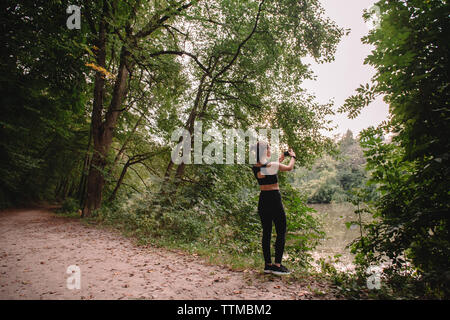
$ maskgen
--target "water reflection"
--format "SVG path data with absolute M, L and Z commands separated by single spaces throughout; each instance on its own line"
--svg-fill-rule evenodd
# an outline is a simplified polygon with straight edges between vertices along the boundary
M 322 221 L 326 237 L 319 246 L 318 246 L 313 254 L 314 259 L 317 260 L 321 258 L 334 260 L 334 255 L 341 255 L 338 262 L 334 264 L 337 269 L 344 271 L 354 271 L 354 266 L 353 261 L 354 255 L 347 249 L 344 247 L 360 236 L 360 230 L 358 225 L 353 225 L 349 228 L 346 227 L 346 222 L 354 221 L 358 219 L 358 215 L 354 213 L 355 207 L 350 203 L 334 203 L 330 204 L 310 204 L 309 206 L 314 208 L 317 212 L 312 215 L 319 218 Z M 363 221 L 365 221 L 364 216 L 363 217 Z

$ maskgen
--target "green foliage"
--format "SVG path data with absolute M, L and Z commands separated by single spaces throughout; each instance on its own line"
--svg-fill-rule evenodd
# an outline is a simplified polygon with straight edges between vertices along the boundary
M 323 232 L 321 223 L 311 214 L 316 211 L 306 205 L 306 199 L 302 198 L 299 192 L 293 188 L 290 184 L 285 184 L 282 193 L 287 220 L 286 252 L 293 265 L 304 269 L 309 267 L 312 260 L 311 253 L 325 236 L 325 233 Z
M 316 161 L 310 169 L 306 168 L 297 169 L 295 173 L 294 185 L 305 194 L 308 195 L 308 203 L 320 203 L 343 202 L 348 201 L 352 196 L 353 190 L 363 187 L 368 179 L 368 175 L 365 169 L 365 160 L 358 139 L 353 138 L 353 132 L 349 131 L 337 141 L 337 154 L 333 155 L 326 155 Z
M 108 178 L 104 194 L 115 194 L 116 187 L 121 186 L 114 202 L 98 212 L 100 220 L 123 226 L 146 241 L 170 241 L 185 246 L 215 248 L 216 252 L 238 255 L 260 255 L 260 221 L 256 212 L 257 193 L 253 176 L 247 166 L 199 165 L 186 165 L 179 177 L 173 180 L 167 167 L 172 146 L 171 135 L 177 127 L 191 128 L 190 118 L 203 122 L 203 131 L 213 127 L 220 130 L 228 128 L 265 128 L 269 126 L 282 128 L 281 142 L 299 151 L 299 164 L 304 164 L 330 149 L 331 141 L 319 133 L 321 129 L 327 129 L 329 124 L 325 117 L 332 113 L 330 104 L 321 105 L 301 88 L 302 80 L 311 78 L 311 72 L 300 58 L 309 54 L 319 61 L 331 61 L 337 44 L 344 31 L 325 17 L 318 1 L 310 1 L 307 6 L 297 1 L 234 2 L 236 1 L 209 1 L 207 6 L 196 4 L 172 19 L 175 27 L 162 28 L 152 35 L 152 41 L 140 41 L 130 49 L 139 62 L 135 65 L 130 87 L 130 100 L 137 101 L 133 108 L 125 110 L 119 120 L 112 146 L 120 152 L 107 156 L 111 169 L 103 171 Z M 292 238 L 292 246 L 287 246 L 288 255 L 301 266 L 308 266 L 309 252 L 323 235 L 317 222 L 310 216 L 310 212 L 295 190 L 290 190 L 286 195 L 289 203 L 286 207 Z M 108 22 L 125 34 L 126 18 L 134 2 L 130 2 L 122 6 Z M 107 59 L 113 71 L 119 60 L 108 52 L 124 41 L 114 32 L 108 42 Z M 144 2 L 136 10 L 155 12 L 155 8 Z M 147 22 L 138 17 L 133 27 L 137 31 Z M 139 124 L 136 112 L 144 116 Z M 99 9 L 94 5 L 90 9 L 95 11 Z M 114 88 L 107 86 L 108 93 Z
M 151 16 L 157 19 L 168 7 L 172 13 L 176 4 L 169 1 L 136 1 L 118 2 L 105 0 L 99 2 L 73 3 L 81 6 L 83 21 L 81 30 L 69 30 L 66 26 L 66 1 L 25 1 L 19 5 L 9 2 L 2 3 L 2 31 L 1 92 L 5 115 L 0 122 L 0 173 L 3 177 L 0 187 L 0 200 L 4 205 L 19 200 L 40 199 L 77 197 L 82 204 L 86 191 L 86 177 L 91 166 L 92 150 L 91 121 L 94 77 L 98 69 L 105 76 L 104 105 L 110 104 L 122 48 L 126 47 L 132 56 L 128 86 L 122 111 L 115 126 L 111 152 L 105 157 L 106 168 L 100 168 L 107 181 L 103 198 L 119 192 L 127 193 L 151 187 L 147 180 L 163 175 L 168 159 L 164 145 L 171 147 L 170 136 L 175 128 L 185 126 L 191 112 L 209 128 L 251 127 L 271 125 L 283 127 L 282 142 L 288 143 L 298 151 L 300 163 L 305 163 L 330 148 L 330 140 L 317 133 L 328 126 L 325 116 L 331 113 L 331 105 L 317 105 L 313 97 L 300 88 L 302 80 L 311 78 L 311 72 L 300 58 L 310 55 L 318 61 L 331 61 L 343 31 L 326 17 L 318 1 L 301 2 L 295 1 L 209 1 L 207 7 L 194 1 L 190 7 L 157 27 L 150 40 L 137 35 L 147 27 Z M 104 18 L 106 25 L 105 67 L 98 66 L 98 24 Z M 101 117 L 106 117 L 106 108 L 102 108 Z M 204 77 L 203 87 L 197 83 Z M 262 119 L 260 114 L 266 114 L 268 119 Z M 272 104 L 274 100 L 284 102 Z M 199 98 L 196 105 L 196 92 Z
M 64 200 L 61 206 L 57 211 L 57 212 L 66 213 L 75 213 L 79 215 L 80 206 L 78 200 L 69 197 Z
M 74 43 L 83 42 L 82 33 L 71 33 L 65 25 L 64 13 L 66 7 L 55 2 L 41 1 L 30 1 L 20 4 L 7 2 L 1 4 L 1 36 L 2 50 L 0 56 L 0 103 L 2 107 L 2 115 L 0 123 L 0 207 L 5 206 L 5 200 L 11 205 L 15 203 L 42 199 L 53 199 L 58 184 L 64 184 L 65 194 L 72 187 L 61 179 L 67 174 L 74 176 L 82 154 L 78 154 L 86 143 L 88 128 L 84 112 L 89 87 L 85 82 L 83 61 L 79 58 L 84 54 Z
M 384 94 L 384 100 L 390 104 L 391 120 L 377 129 L 370 128 L 363 133 L 361 140 L 371 172 L 371 183 L 377 186 L 381 196 L 373 203 L 375 217 L 378 221 L 365 227 L 367 236 L 354 245 L 354 249 L 361 264 L 387 262 L 385 273 L 397 290 L 404 283 L 415 288 L 419 296 L 429 297 L 448 298 L 450 285 L 449 202 L 449 125 L 450 113 L 448 84 L 449 44 L 446 31 L 449 26 L 449 2 L 439 0 L 417 1 L 377 1 L 382 13 L 380 29 L 373 29 L 363 41 L 376 47 L 365 61 L 377 69 L 372 86 L 359 91 L 360 97 L 350 97 L 342 109 L 356 115 L 366 103 L 357 102 L 366 98 L 370 101 L 377 95 Z M 388 142 L 383 139 L 384 133 L 390 133 L 394 137 Z
M 147 242 L 160 241 L 180 244 L 187 248 L 193 245 L 222 254 L 261 258 L 260 249 L 261 226 L 257 212 L 257 186 L 248 166 L 202 165 L 186 166 L 174 180 L 170 174 L 171 135 L 177 127 L 191 128 L 191 119 L 202 121 L 204 128 L 282 128 L 281 143 L 292 146 L 298 153 L 298 165 L 304 165 L 332 148 L 332 142 L 319 132 L 329 129 L 328 115 L 332 114 L 331 103 L 320 105 L 301 86 L 303 80 L 312 78 L 312 71 L 301 59 L 310 55 L 319 62 L 332 62 L 336 46 L 345 32 L 325 16 L 319 1 L 247 1 L 213 0 L 206 4 L 195 1 L 104 1 L 70 3 L 81 5 L 82 30 L 67 30 L 66 1 L 24 1 L 19 4 L 8 2 L 2 4 L 1 39 L 5 49 L 1 52 L 0 94 L 5 111 L 0 123 L 1 136 L 0 145 L 0 200 L 2 206 L 33 199 L 62 200 L 62 212 L 73 212 L 82 206 L 86 196 L 86 177 L 96 169 L 107 180 L 102 192 L 104 207 L 97 212 L 97 219 L 121 228 Z M 323 236 L 320 227 L 296 189 L 289 187 L 288 178 L 281 176 L 288 220 L 289 242 L 285 248 L 294 266 L 307 267 L 310 259 L 309 253 Z M 119 97 L 115 83 L 121 64 L 127 65 L 126 92 Z M 93 164 L 93 154 L 106 133 L 114 132 L 110 142 L 103 144 L 105 155 Z M 100 26 L 105 23 L 105 48 L 100 48 Z M 98 76 L 105 77 L 104 90 L 94 90 Z M 116 111 L 108 108 L 112 101 L 123 101 Z M 97 123 L 116 116 L 117 120 L 97 127 Z M 93 112 L 94 101 L 103 100 L 99 109 Z M 177 8 L 190 3 L 182 11 Z M 93 91 L 102 93 L 94 97 Z
M 367 234 L 352 245 L 352 252 L 357 254 L 356 261 L 362 270 L 372 264 L 382 264 L 386 266 L 384 271 L 391 285 L 395 287 L 398 292 L 403 291 L 401 283 L 407 283 L 410 288 L 419 295 L 441 297 L 447 296 L 448 281 L 449 255 L 448 221 L 446 216 L 432 211 L 436 205 L 446 205 L 434 202 L 427 198 L 426 204 L 417 200 L 424 196 L 436 196 L 424 190 L 422 186 L 427 181 L 415 182 L 415 175 L 420 167 L 420 162 L 413 162 L 405 161 L 405 150 L 394 140 L 388 144 L 383 138 L 382 129 L 371 129 L 365 131 L 360 142 L 364 148 L 368 163 L 367 167 L 372 173 L 370 182 L 377 184 L 380 195 L 371 205 L 373 216 L 376 220 L 363 226 Z
M 150 192 L 132 195 L 98 211 L 95 219 L 125 230 L 129 234 L 136 236 L 143 242 L 170 243 L 179 247 L 191 247 L 200 248 L 215 256 L 220 255 L 247 257 L 258 257 L 258 261 L 262 258 L 260 245 L 261 225 L 257 210 L 258 192 L 255 188 L 255 181 L 251 170 L 246 166 L 213 165 L 193 167 L 197 180 L 194 184 L 181 185 L 174 189 L 170 186 L 165 189 L 166 194 Z M 308 207 L 295 190 L 287 184 L 283 191 L 283 196 L 288 225 L 286 252 L 292 265 L 296 269 L 309 268 L 311 260 L 310 253 L 324 236 L 321 226 L 311 214 L 314 210 Z

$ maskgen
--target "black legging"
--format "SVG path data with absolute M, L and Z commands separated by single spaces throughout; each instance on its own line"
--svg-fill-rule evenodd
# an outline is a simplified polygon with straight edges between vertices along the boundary
M 285 244 L 286 226 L 286 215 L 283 207 L 279 190 L 273 190 L 269 191 L 261 191 L 258 206 L 258 213 L 261 219 L 263 229 L 262 246 L 265 263 L 270 265 L 271 261 L 270 245 L 271 239 L 272 225 L 272 221 L 274 222 L 277 235 L 275 245 L 275 263 L 281 263 Z

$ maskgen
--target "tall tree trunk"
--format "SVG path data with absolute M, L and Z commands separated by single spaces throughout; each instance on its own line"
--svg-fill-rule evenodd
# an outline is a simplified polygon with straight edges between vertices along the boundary
M 103 122 L 101 120 L 101 112 L 100 115 L 100 122 L 94 120 L 94 110 L 93 113 L 93 123 L 94 153 L 88 178 L 87 188 L 88 188 L 86 200 L 83 210 L 82 217 L 89 216 L 92 212 L 100 207 L 102 199 L 102 193 L 105 182 L 103 172 L 106 167 L 106 157 L 109 151 L 112 142 L 114 130 L 119 116 L 122 111 L 121 107 L 127 92 L 127 81 L 129 73 L 127 65 L 130 53 L 123 46 L 121 54 L 119 69 L 114 88 L 111 102 Z
M 193 107 L 191 111 L 188 119 L 186 123 L 185 127 L 191 135 L 191 145 L 193 139 L 194 127 L 195 121 L 197 117 L 197 110 L 200 104 L 204 90 L 203 88 L 204 84 L 207 74 L 205 73 L 202 77 L 200 81 L 199 87 L 197 92 Z M 177 168 L 175 178 L 178 179 L 182 177 L 184 173 L 185 163 L 181 163 Z M 170 177 L 170 173 L 172 168 L 174 164 L 171 158 L 166 171 L 165 177 L 165 181 L 168 181 Z M 180 138 L 179 143 L 183 140 Z
M 87 180 L 87 191 L 86 200 L 83 207 L 82 214 L 82 218 L 90 215 L 93 209 L 99 208 L 101 201 L 101 192 L 103 188 L 104 180 L 101 170 L 105 164 L 105 160 L 103 156 L 104 152 L 103 151 L 101 138 L 102 134 L 102 119 L 103 103 L 105 91 L 105 80 L 104 76 L 101 72 L 97 72 L 95 77 L 94 90 L 94 97 L 92 114 L 91 119 L 91 127 L 94 144 L 94 150 Z M 106 64 L 106 18 L 108 11 L 108 6 L 107 1 L 104 1 L 103 6 L 103 16 L 99 23 L 99 31 L 97 45 L 98 51 L 96 59 L 98 66 L 105 68 Z

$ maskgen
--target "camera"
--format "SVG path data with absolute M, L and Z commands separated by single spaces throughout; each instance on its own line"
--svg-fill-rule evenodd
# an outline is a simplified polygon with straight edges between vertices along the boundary
M 289 151 L 285 151 L 284 154 L 285 157 L 290 156 Z

